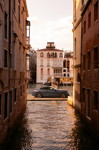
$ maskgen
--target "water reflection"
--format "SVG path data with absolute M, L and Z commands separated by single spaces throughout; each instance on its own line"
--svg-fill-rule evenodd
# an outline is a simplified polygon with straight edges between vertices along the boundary
M 64 101 L 47 101 L 49 102 L 43 101 L 44 102 L 38 101 L 34 101 L 36 102 L 28 102 L 26 112 L 19 126 L 13 136 L 11 140 L 11 141 L 7 147 L 7 149 L 14 150 L 98 150 L 99 148 L 97 143 L 96 143 L 88 132 L 85 126 L 81 123 L 80 118 L 77 112 L 70 106 Z

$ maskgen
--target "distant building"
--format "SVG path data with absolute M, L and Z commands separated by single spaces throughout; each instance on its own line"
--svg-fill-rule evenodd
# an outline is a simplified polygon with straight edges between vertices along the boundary
M 74 65 L 73 64 L 73 60 L 71 61 L 72 63 L 72 65 L 70 64 L 71 55 L 71 54 L 67 53 L 69 54 L 67 57 L 66 52 L 62 51 L 64 50 L 56 49 L 54 43 L 55 42 L 47 42 L 47 45 L 45 49 L 43 49 L 37 50 L 37 75 L 36 82 L 39 83 L 53 82 L 57 82 L 59 84 L 65 82 L 63 83 L 69 82 L 65 79 L 69 78 L 73 78 L 73 72 L 70 70 L 73 70 L 70 66 Z M 65 65 L 63 70 L 63 64 Z M 65 56 L 64 58 L 64 54 L 65 52 Z M 69 55 L 70 57 L 68 57 Z
M 63 64 L 62 75 L 61 82 L 64 84 L 71 84 L 72 83 L 73 85 L 73 52 L 70 52 L 64 51 Z
M 90 125 L 93 130 L 93 132 L 94 130 L 99 137 L 99 0 L 88 0 L 86 4 L 84 3 L 83 2 L 82 20 L 82 75 L 81 73 L 82 81 L 82 91 L 81 106 L 82 110 L 81 111 L 83 115 L 86 119 L 87 121 Z
M 29 52 L 30 56 L 30 81 L 28 82 L 36 83 L 36 70 L 37 60 L 37 56 L 36 51 L 31 49 Z
M 26 89 L 27 91 L 27 84 L 28 80 L 27 75 L 27 67 L 26 56 L 30 46 L 29 38 L 30 38 L 28 33 L 30 32 L 30 23 L 31 22 L 27 21 L 28 13 L 26 2 L 26 0 L 17 0 L 9 1 L 0 0 L 0 150 L 1 148 L 1 144 L 5 139 L 7 135 L 7 134 L 14 126 L 18 121 L 20 117 L 23 113 L 25 109 L 26 105 L 26 100 L 27 94 Z

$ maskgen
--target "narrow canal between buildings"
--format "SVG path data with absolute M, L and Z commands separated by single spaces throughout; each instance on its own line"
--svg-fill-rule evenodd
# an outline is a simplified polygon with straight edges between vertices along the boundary
M 19 125 L 13 135 L 8 145 L 7 146 L 7 150 L 99 150 L 99 146 L 93 136 L 87 129 L 83 123 L 81 122 L 79 114 L 75 111 L 75 109 L 70 106 L 66 101 L 29 101 L 28 103 L 27 101 L 27 106 L 26 111 Z

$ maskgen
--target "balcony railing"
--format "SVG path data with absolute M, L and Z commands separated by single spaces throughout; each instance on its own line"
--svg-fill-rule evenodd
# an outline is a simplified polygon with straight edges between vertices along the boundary
M 54 76 L 61 76 L 62 78 L 62 73 L 54 73 Z

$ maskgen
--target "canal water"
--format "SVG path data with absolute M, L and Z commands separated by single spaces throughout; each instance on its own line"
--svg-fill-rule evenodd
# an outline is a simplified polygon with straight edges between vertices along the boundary
M 66 101 L 28 101 L 26 111 L 19 125 L 16 130 L 13 134 L 8 145 L 6 150 L 99 150 L 99 146 L 94 137 L 88 130 L 85 125 L 81 122 L 80 117 L 76 110 L 69 105 Z M 28 92 L 31 93 L 31 89 L 34 86 L 30 86 Z

